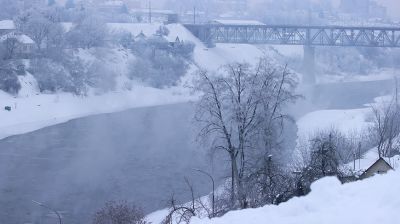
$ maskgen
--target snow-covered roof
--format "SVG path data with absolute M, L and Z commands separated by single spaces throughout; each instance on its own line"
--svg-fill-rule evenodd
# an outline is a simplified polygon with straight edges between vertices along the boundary
M 153 14 L 165 14 L 163 15 L 177 14 L 177 13 L 171 10 L 156 10 L 152 9 L 151 12 Z M 131 9 L 130 12 L 131 13 L 133 14 L 138 13 L 145 14 L 149 13 L 149 9 Z
M 11 20 L 1 20 L 0 23 L 0 30 L 11 30 L 15 29 L 15 25 L 13 21 Z
M 115 0 L 113 1 L 107 1 L 101 4 L 104 6 L 123 6 L 124 4 L 124 2 L 122 1 Z
M 23 34 L 21 35 L 17 35 L 17 38 L 19 42 L 26 44 L 32 44 L 36 43 L 28 36 Z
M 142 30 L 135 38 L 135 39 L 142 40 L 147 38 L 147 37 L 143 32 Z
M 35 42 L 28 36 L 24 34 L 16 34 L 12 32 L 12 33 L 7 34 L 0 37 L 0 42 L 2 42 L 10 38 L 16 38 L 18 42 L 25 44 L 34 44 Z
M 213 20 L 212 23 L 215 23 L 225 25 L 265 25 L 265 24 L 259 21 L 253 20 L 226 20 L 216 19 L 218 20 Z

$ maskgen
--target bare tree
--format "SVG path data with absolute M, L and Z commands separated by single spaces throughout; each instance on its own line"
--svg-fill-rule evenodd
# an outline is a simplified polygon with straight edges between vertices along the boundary
M 79 21 L 74 28 L 68 34 L 68 41 L 71 46 L 86 48 L 99 47 L 104 45 L 108 34 L 108 30 L 106 24 L 102 20 L 102 19 L 96 16 L 92 15 L 87 15 Z
M 111 201 L 106 203 L 104 207 L 97 211 L 95 215 L 94 214 L 93 224 L 144 224 L 148 223 L 144 220 L 144 215 L 143 211 L 139 208 L 133 205 L 129 205 L 126 201 L 117 202 Z
M 18 42 L 17 38 L 13 36 L 10 36 L 1 42 L 0 41 L 0 45 L 2 45 L 2 49 L 4 53 L 2 55 L 4 60 L 12 59 L 14 55 L 17 48 Z
M 282 112 L 284 105 L 298 98 L 293 94 L 293 90 L 296 85 L 294 78 L 285 68 L 280 69 L 270 64 L 267 58 L 262 58 L 257 65 L 253 67 L 248 64 L 242 64 L 238 63 L 226 65 L 221 73 L 212 75 L 203 70 L 199 72 L 200 79 L 197 86 L 197 90 L 201 91 L 203 95 L 198 103 L 195 118 L 200 125 L 199 137 L 203 140 L 211 140 L 213 149 L 225 151 L 230 163 L 231 193 L 231 200 L 232 206 L 243 208 L 249 207 L 245 190 L 245 177 L 249 175 L 253 162 L 251 158 L 252 151 L 257 151 L 257 154 L 268 152 L 267 148 L 275 144 L 270 142 L 272 133 L 276 134 L 278 129 L 282 127 L 282 121 L 288 117 Z M 261 150 L 257 149 L 261 139 L 265 148 Z
M 371 129 L 372 136 L 374 140 L 377 147 L 379 157 L 390 157 L 394 150 L 398 150 L 400 146 L 396 139 L 400 133 L 400 112 L 399 103 L 397 97 L 397 84 L 396 86 L 396 90 L 394 95 L 388 102 L 384 102 L 375 106 L 371 106 L 372 110 L 374 123 Z
M 42 48 L 45 42 L 45 41 L 52 29 L 53 24 L 48 20 L 42 16 L 40 15 L 36 15 L 36 14 L 28 21 L 24 30 L 35 42 L 36 46 L 40 52 Z

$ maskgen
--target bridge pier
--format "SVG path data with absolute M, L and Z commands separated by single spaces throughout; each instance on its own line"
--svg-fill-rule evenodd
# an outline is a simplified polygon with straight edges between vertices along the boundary
M 315 47 L 308 45 L 304 45 L 303 67 L 303 82 L 304 84 L 313 85 L 316 83 L 315 70 Z

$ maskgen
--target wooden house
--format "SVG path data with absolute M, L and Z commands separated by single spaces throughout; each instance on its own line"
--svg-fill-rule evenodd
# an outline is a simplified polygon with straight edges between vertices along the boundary
M 360 179 L 363 179 L 371 177 L 375 175 L 376 174 L 384 174 L 391 170 L 393 170 L 393 168 L 385 159 L 381 158 L 380 158 L 366 170 L 363 173 L 360 177 Z

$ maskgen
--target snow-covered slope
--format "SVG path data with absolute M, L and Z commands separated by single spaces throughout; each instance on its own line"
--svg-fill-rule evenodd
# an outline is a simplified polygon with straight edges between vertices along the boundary
M 221 66 L 231 62 L 253 62 L 263 55 L 263 50 L 254 45 L 240 44 L 219 44 L 214 48 L 206 48 L 206 46 L 194 36 L 181 24 L 170 24 L 166 26 L 169 31 L 169 35 L 165 38 L 172 43 L 178 36 L 181 41 L 189 41 L 195 43 L 194 56 L 194 61 L 198 66 L 209 69 L 217 69 Z M 154 23 L 150 24 L 146 23 L 141 24 L 127 23 L 111 23 L 107 25 L 115 32 L 122 31 L 129 32 L 133 35 L 137 35 L 142 32 L 147 36 L 153 35 L 162 24 L 158 23 Z
M 40 94 L 22 98 L 15 98 L 0 91 L 0 98 L 1 106 L 11 106 L 12 110 L 8 112 L 1 107 L 0 114 L 0 139 L 17 134 L 25 133 L 56 124 L 65 122 L 72 119 L 97 114 L 115 112 L 137 107 L 143 107 L 157 105 L 162 105 L 189 101 L 194 97 L 189 94 L 182 92 L 183 90 L 175 88 L 162 90 L 149 87 L 137 86 L 129 91 L 121 91 L 111 92 L 101 95 L 94 95 L 86 97 L 75 96 L 67 93 L 49 94 Z
M 400 222 L 398 214 L 400 207 L 400 197 L 397 196 L 400 188 L 400 172 L 391 172 L 386 175 L 378 176 L 365 180 L 343 185 L 335 178 L 331 177 L 320 180 L 313 184 L 311 193 L 305 197 L 295 198 L 278 206 L 267 206 L 256 209 L 250 209 L 230 212 L 222 217 L 213 219 L 213 220 L 193 218 L 192 224 L 262 224 L 266 223 L 281 224 L 352 224 L 356 223 L 363 224 L 391 224 Z
M 309 113 L 300 118 L 297 122 L 298 128 L 298 136 L 302 138 L 306 138 L 313 134 L 317 131 L 330 129 L 334 128 L 346 134 L 351 133 L 355 131 L 361 131 L 369 126 L 371 124 L 367 121 L 368 119 L 368 115 L 372 110 L 369 108 L 359 108 L 361 109 L 337 110 L 320 110 Z
M 102 49 L 82 50 L 76 55 L 88 61 L 93 60 L 96 55 L 102 55 L 102 59 L 117 75 L 117 90 L 109 93 L 93 93 L 86 97 L 80 97 L 65 93 L 49 94 L 43 94 L 38 91 L 36 82 L 32 76 L 21 77 L 22 88 L 20 94 L 15 97 L 0 91 L 0 139 L 12 135 L 25 133 L 80 117 L 102 113 L 114 112 L 136 107 L 141 107 L 173 103 L 184 102 L 194 99 L 188 90 L 184 88 L 185 82 L 190 81 L 193 72 L 197 66 L 209 69 L 216 69 L 229 62 L 253 62 L 263 54 L 256 46 L 248 45 L 238 45 L 222 44 L 212 49 L 208 49 L 181 24 L 172 24 L 167 26 L 171 33 L 166 37 L 169 41 L 173 41 L 178 37 L 182 40 L 195 43 L 193 66 L 181 83 L 175 87 L 160 89 L 144 86 L 139 83 L 126 83 L 130 81 L 126 77 L 128 63 L 133 56 L 122 49 Z M 113 32 L 126 31 L 136 35 L 142 32 L 147 36 L 153 35 L 162 24 L 155 23 L 151 24 L 116 23 L 107 25 Z M 12 111 L 3 110 L 4 106 L 12 106 Z

